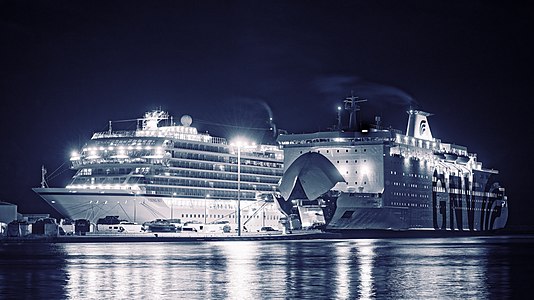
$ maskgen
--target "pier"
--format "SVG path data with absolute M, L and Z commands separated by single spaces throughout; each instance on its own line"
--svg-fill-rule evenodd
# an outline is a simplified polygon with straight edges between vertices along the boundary
M 186 233 L 180 232 L 176 233 L 172 232 L 123 233 L 88 233 L 85 235 L 66 235 L 56 236 L 30 235 L 22 237 L 4 237 L 0 238 L 0 243 L 96 243 L 151 242 L 192 242 L 215 241 L 264 241 L 287 240 L 306 240 L 329 239 L 341 238 L 342 236 L 336 233 L 329 233 L 318 231 L 296 231 L 290 234 L 283 234 L 282 232 L 270 233 L 242 233 L 240 236 L 236 233 L 198 233 L 190 232 Z

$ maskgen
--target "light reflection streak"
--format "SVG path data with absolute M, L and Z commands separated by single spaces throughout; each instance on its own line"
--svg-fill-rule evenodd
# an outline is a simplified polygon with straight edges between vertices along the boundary
M 142 255 L 145 253 L 136 253 L 127 245 L 114 245 L 110 248 L 101 246 L 96 243 L 82 248 L 76 248 L 77 245 L 67 245 L 66 250 L 72 252 L 65 270 L 69 279 L 65 287 L 68 297 L 74 299 L 99 299 L 102 294 L 111 294 L 120 299 L 131 298 L 137 295 L 150 295 L 156 297 L 163 296 L 166 291 L 166 285 L 170 278 L 169 269 L 165 267 L 166 253 L 162 252 L 165 248 L 148 246 L 144 249 L 149 251 L 150 255 Z M 149 273 L 145 274 L 137 266 L 146 267 L 148 263 L 150 267 Z M 132 282 L 144 283 L 132 286 Z M 148 261 L 142 261 L 145 256 Z
M 231 242 L 222 242 L 217 244 L 221 249 L 226 258 L 228 263 L 227 270 L 227 282 L 228 298 L 233 299 L 253 299 L 257 298 L 257 292 L 255 289 L 257 285 L 258 270 L 255 269 L 258 253 L 257 248 L 259 243 L 246 241 L 244 242 Z
M 471 242 L 466 243 L 462 241 L 446 239 L 438 239 L 434 240 L 422 240 L 415 243 L 413 239 L 405 242 L 389 242 L 383 246 L 379 256 L 390 259 L 378 261 L 374 268 L 386 270 L 384 277 L 381 281 L 387 282 L 389 288 L 388 297 L 407 299 L 411 298 L 415 295 L 423 299 L 448 299 L 455 298 L 459 295 L 469 298 L 487 298 L 488 294 L 487 278 L 486 267 L 488 256 L 487 249 L 476 246 Z
M 360 261 L 359 270 L 360 278 L 359 287 L 360 295 L 359 299 L 369 299 L 374 298 L 374 290 L 373 265 L 375 254 L 373 241 L 362 240 L 356 242 L 358 253 L 358 257 Z
M 338 259 L 336 271 L 337 276 L 335 281 L 336 283 L 336 294 L 338 295 L 338 299 L 349 299 L 350 288 L 350 257 L 351 249 L 350 245 L 344 243 L 339 245 L 336 249 L 336 255 Z
M 62 267 L 64 295 L 71 299 L 94 299 L 111 298 L 115 299 L 162 298 L 243 299 L 278 298 L 293 299 L 305 295 L 323 299 L 369 299 L 373 298 L 394 299 L 410 299 L 416 297 L 426 299 L 461 298 L 486 298 L 496 295 L 496 287 L 506 290 L 498 295 L 505 295 L 510 289 L 510 271 L 505 260 L 494 258 L 509 254 L 500 248 L 475 241 L 467 242 L 458 239 L 416 240 L 361 240 L 293 242 L 259 242 L 255 241 L 178 244 L 167 243 L 127 244 L 71 244 L 64 245 L 66 253 Z

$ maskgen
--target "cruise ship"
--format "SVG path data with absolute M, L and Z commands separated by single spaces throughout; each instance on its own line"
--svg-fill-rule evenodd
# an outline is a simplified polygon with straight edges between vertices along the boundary
M 115 216 L 122 220 L 139 223 L 160 219 L 179 219 L 181 223 L 192 222 L 205 224 L 226 222 L 231 225 L 235 231 L 240 223 L 243 230 L 255 230 L 265 226 L 277 227 L 283 215 L 277 207 L 273 196 L 283 172 L 283 153 L 279 146 L 236 143 L 229 143 L 226 139 L 199 132 L 192 125 L 192 118 L 185 114 L 177 126 L 166 111 L 155 110 L 146 113 L 142 118 L 136 119 L 135 130 L 123 131 L 112 130 L 113 122 L 109 122 L 109 131 L 96 132 L 83 148 L 71 154 L 71 168 L 76 171 L 70 183 L 64 188 L 48 188 L 44 171 L 41 187 L 32 189 L 65 218 L 73 220 L 84 219 L 94 223 L 107 216 Z M 239 211 L 242 218 L 237 217 Z
M 370 230 L 409 231 L 419 230 L 426 231 L 486 232 L 504 228 L 508 217 L 508 203 L 504 188 L 496 180 L 497 170 L 483 168 L 476 154 L 468 152 L 466 147 L 444 142 L 433 137 L 429 123 L 430 114 L 420 110 L 410 109 L 408 113 L 408 125 L 405 133 L 389 128 L 382 128 L 376 124 L 372 126 L 359 126 L 357 114 L 364 99 L 352 96 L 345 99 L 344 108 L 350 112 L 349 125 L 342 127 L 339 113 L 337 130 L 302 134 L 285 134 L 278 137 L 279 144 L 283 147 L 285 171 L 279 187 L 281 196 L 277 198 L 282 209 L 288 214 L 298 214 L 304 227 L 319 225 L 328 231 L 339 232 Z

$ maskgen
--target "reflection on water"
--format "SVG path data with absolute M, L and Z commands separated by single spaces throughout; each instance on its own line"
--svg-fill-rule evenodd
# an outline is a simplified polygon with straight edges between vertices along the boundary
M 6 298 L 14 298 L 93 299 L 111 298 L 115 299 L 138 298 L 160 299 L 165 298 L 219 299 L 300 298 L 361 299 L 388 298 L 392 299 L 495 298 L 512 297 L 514 289 L 523 286 L 526 272 L 532 272 L 534 241 L 529 238 L 510 238 L 411 239 L 272 242 L 245 241 L 241 242 L 93 244 L 72 244 L 0 245 L 0 295 Z

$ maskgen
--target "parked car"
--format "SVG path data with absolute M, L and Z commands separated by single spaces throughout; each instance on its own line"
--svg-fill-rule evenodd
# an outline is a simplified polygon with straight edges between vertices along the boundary
M 258 231 L 262 232 L 266 232 L 279 231 L 270 226 L 266 226 L 264 227 L 260 227 L 262 228 Z

